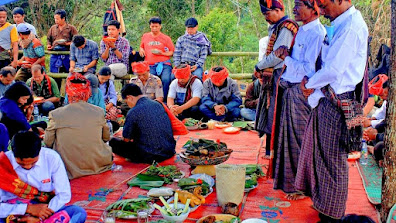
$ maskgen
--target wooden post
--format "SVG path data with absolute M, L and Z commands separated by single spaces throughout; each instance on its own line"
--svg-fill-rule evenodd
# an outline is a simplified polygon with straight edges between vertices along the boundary
M 387 125 L 385 133 L 385 140 L 384 163 L 383 171 L 382 188 L 381 215 L 381 221 L 386 222 L 389 212 L 392 206 L 396 204 L 396 128 L 396 102 L 395 104 L 396 96 L 395 92 L 396 88 L 395 86 L 396 82 L 396 48 L 396 0 L 391 0 L 391 63 L 389 81 L 389 95 L 387 101 L 387 108 L 386 117 Z

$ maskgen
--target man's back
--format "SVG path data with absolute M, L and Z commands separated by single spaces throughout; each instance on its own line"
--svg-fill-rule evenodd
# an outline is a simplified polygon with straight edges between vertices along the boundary
M 174 139 L 171 124 L 169 119 L 161 104 L 146 97 L 142 97 L 137 102 L 135 107 L 134 107 L 128 112 L 126 122 L 124 128 L 123 137 L 126 138 L 133 139 L 137 146 L 146 151 L 152 154 L 161 155 L 169 155 L 175 153 L 175 147 L 176 143 Z

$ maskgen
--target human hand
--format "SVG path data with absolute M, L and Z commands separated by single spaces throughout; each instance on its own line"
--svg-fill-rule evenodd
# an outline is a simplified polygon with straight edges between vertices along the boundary
M 52 45 L 48 44 L 47 46 L 47 50 L 52 50 L 53 46 L 52 48 Z
M 372 141 L 376 139 L 376 135 L 378 134 L 378 131 L 374 128 L 371 127 L 366 129 L 363 132 L 363 139 L 367 140 L 368 141 Z
M 15 60 L 13 61 L 12 61 L 10 65 L 14 68 L 17 68 L 17 61 Z
M 285 46 L 281 46 L 276 50 L 274 52 L 275 56 L 276 56 L 281 59 L 284 60 L 286 56 L 289 56 L 289 49 Z
M 20 222 L 33 223 L 39 222 L 42 221 L 38 218 L 30 216 L 24 216 L 20 218 L 17 218 L 17 222 Z
M 301 82 L 300 85 L 300 87 L 305 98 L 305 99 L 309 99 L 308 98 L 314 91 L 314 89 L 307 89 L 305 86 L 305 84 L 308 82 L 308 78 L 305 76 Z
M 54 211 L 49 208 L 48 209 L 48 204 L 28 204 L 26 211 L 26 213 L 27 213 L 35 217 L 41 218 L 42 219 L 46 219 L 51 216 L 54 212 Z
M 115 48 L 115 42 L 110 41 L 107 43 L 110 48 Z
M 87 72 L 89 68 L 87 67 L 89 66 L 84 66 L 83 68 L 83 72 Z
M 74 73 L 73 72 L 75 68 L 76 67 L 70 67 L 69 70 L 70 73 Z
M 370 127 L 371 125 L 371 121 L 372 119 L 365 117 L 365 118 L 362 123 L 363 123 L 363 127 Z
M 110 103 L 106 105 L 106 111 L 107 111 L 112 107 L 114 106 L 113 103 Z
M 141 57 L 145 57 L 145 52 L 143 48 L 140 48 L 139 50 L 139 54 Z
M 197 65 L 193 65 L 195 66 L 191 66 L 190 69 L 192 72 L 196 70 L 197 69 Z

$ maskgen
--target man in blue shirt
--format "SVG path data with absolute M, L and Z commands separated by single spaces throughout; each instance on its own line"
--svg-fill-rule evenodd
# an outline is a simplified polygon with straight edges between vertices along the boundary
M 70 49 L 70 67 L 69 71 L 72 73 L 78 68 L 83 73 L 90 73 L 95 74 L 96 70 L 96 66 L 99 56 L 97 43 L 91 40 L 89 40 L 80 35 L 77 35 L 73 37 L 72 43 Z
M 186 28 L 186 32 L 183 36 L 179 37 L 176 43 L 175 50 L 173 56 L 175 68 L 181 64 L 185 63 L 190 65 L 192 74 L 198 77 L 202 80 L 203 72 L 203 68 L 206 58 L 211 52 L 211 44 L 205 34 L 197 31 L 198 29 L 198 21 L 193 17 L 186 20 L 185 24 Z
M 16 70 L 12 67 L 10 66 L 6 66 L 0 70 L 0 98 L 2 97 L 9 86 L 15 82 L 14 80 L 16 75 Z
M 159 162 L 171 158 L 175 153 L 175 149 L 176 143 L 174 139 L 170 120 L 161 103 L 154 101 L 144 96 L 143 95 L 140 88 L 134 84 L 128 84 L 123 87 L 121 93 L 122 97 L 131 109 L 128 113 L 126 118 L 123 130 L 123 139 L 112 138 L 108 144 L 112 147 L 113 153 L 128 158 L 133 162 L 140 163 L 151 163 L 154 161 Z
M 11 215 L 18 216 L 17 222 L 38 222 L 50 218 L 55 218 L 60 214 L 59 218 L 65 218 L 69 217 L 71 222 L 85 222 L 87 213 L 79 206 L 64 206 L 71 200 L 71 190 L 65 167 L 59 154 L 53 150 L 46 148 L 41 148 L 41 141 L 38 135 L 30 131 L 21 131 L 15 135 L 12 141 L 12 150 L 5 153 L 0 153 L 0 170 L 6 172 L 2 177 L 2 181 L 0 184 L 0 222 L 4 222 L 4 219 Z M 57 219 L 52 219 L 54 223 Z

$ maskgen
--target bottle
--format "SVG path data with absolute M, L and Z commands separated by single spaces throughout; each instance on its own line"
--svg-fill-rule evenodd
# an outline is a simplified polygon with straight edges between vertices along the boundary
M 365 140 L 362 140 L 362 147 L 361 151 L 360 164 L 363 165 L 367 165 L 368 159 L 367 161 L 367 157 L 368 153 L 367 155 L 368 150 L 367 149 L 367 145 Z
M 107 120 L 107 124 L 109 128 L 110 136 L 114 135 L 113 134 L 113 128 L 112 124 L 110 120 Z
M 139 210 L 137 213 L 138 223 L 147 223 L 148 221 L 148 215 L 147 211 L 143 210 Z
M 39 110 L 37 105 L 34 105 L 33 116 L 34 114 L 34 121 L 39 121 Z
M 123 166 L 122 165 L 118 165 L 114 163 L 113 164 L 111 167 L 111 171 L 114 172 L 121 172 L 123 170 Z

